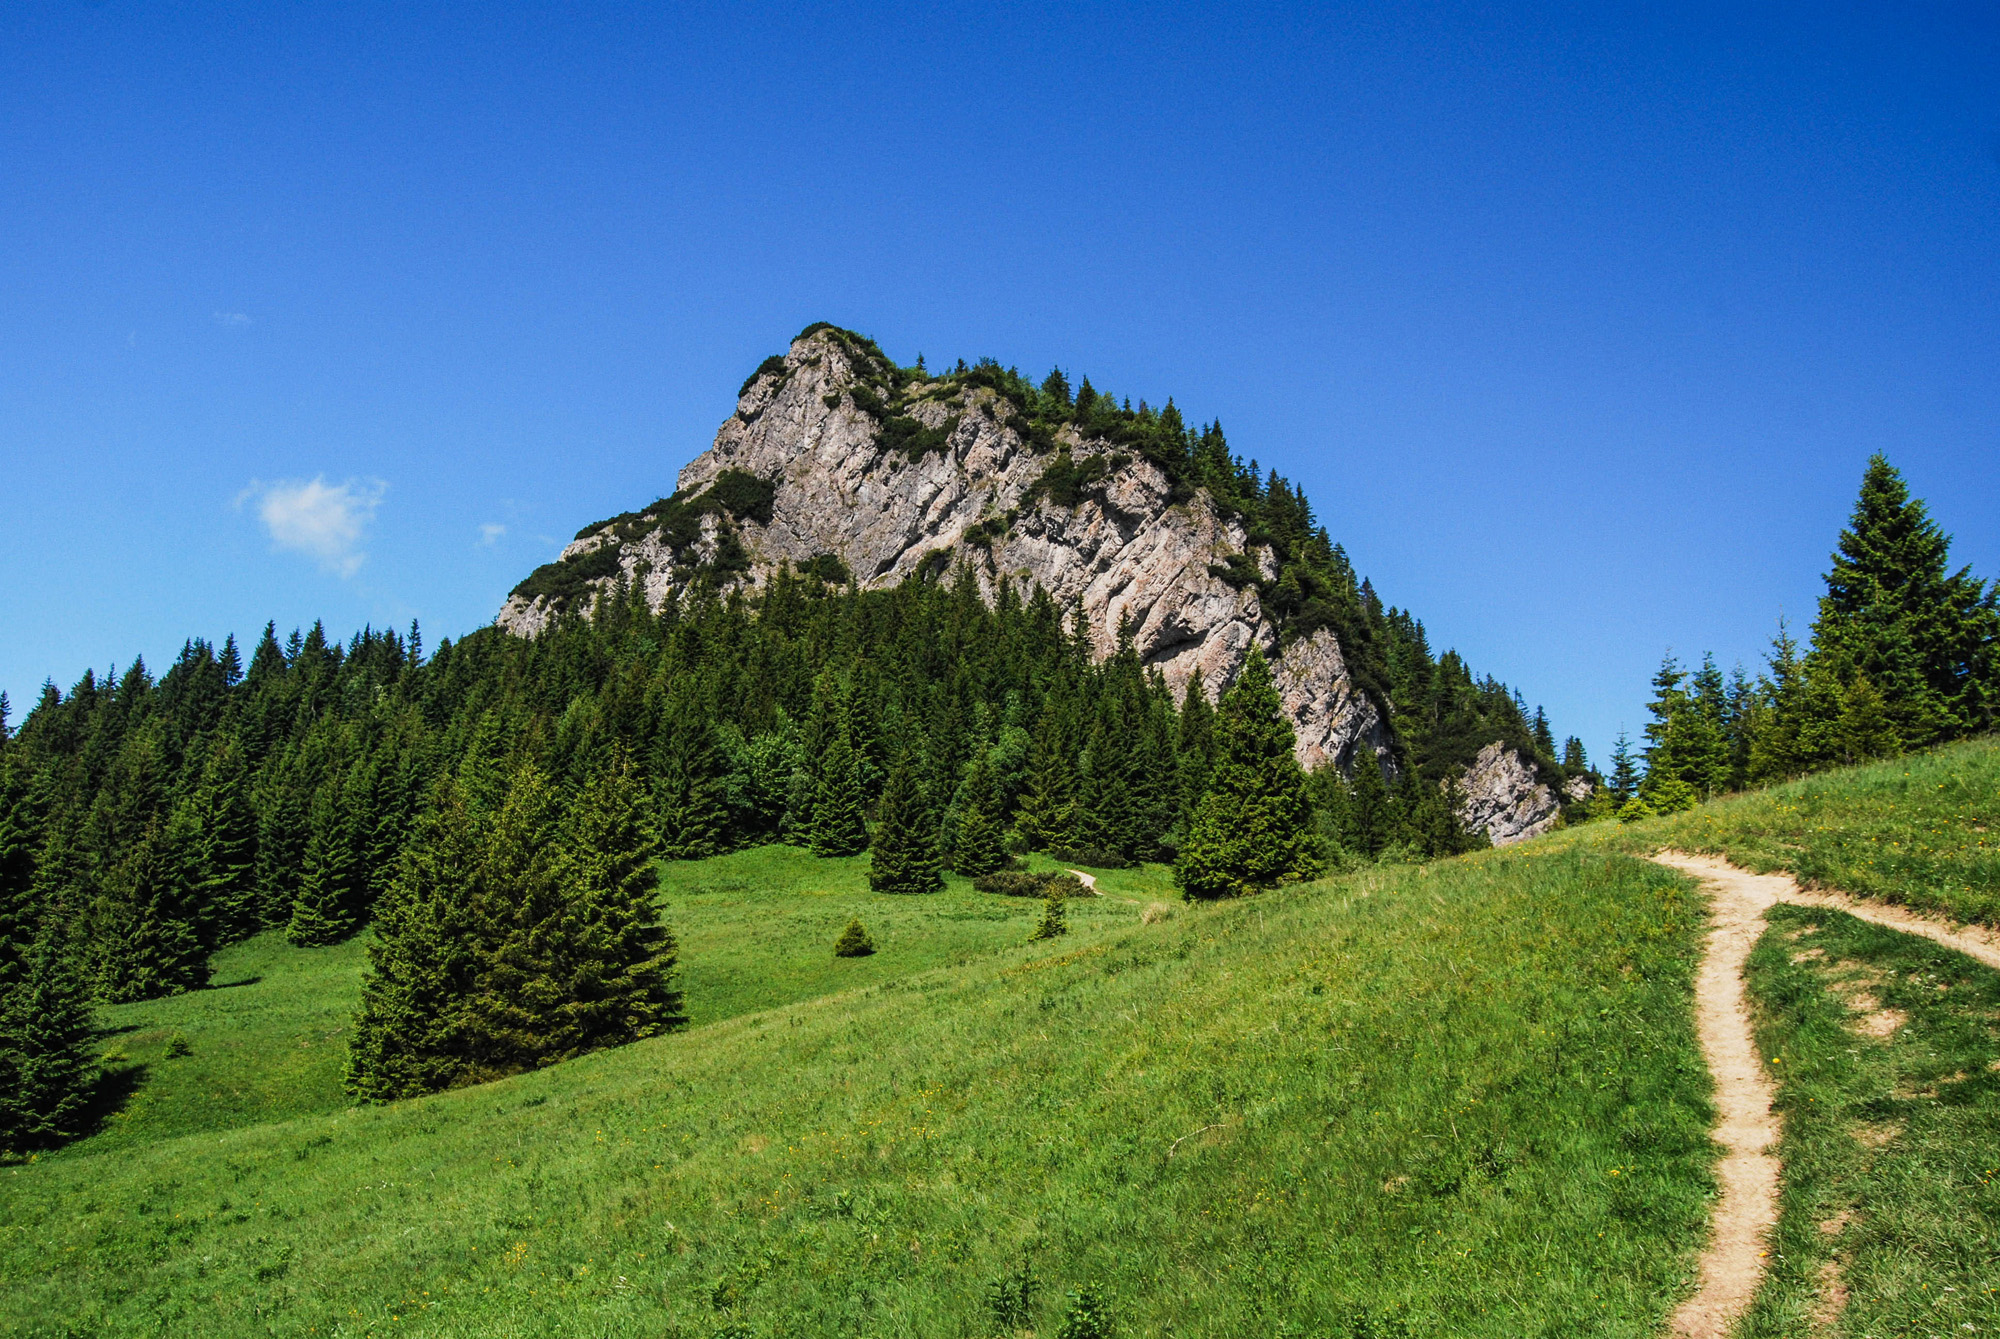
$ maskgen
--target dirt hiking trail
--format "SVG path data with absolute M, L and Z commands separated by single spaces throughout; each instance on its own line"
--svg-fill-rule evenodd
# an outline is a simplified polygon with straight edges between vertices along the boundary
M 1763 915 L 1778 902 L 1833 908 L 1886 928 L 1923 936 L 2000 970 L 2000 934 L 1980 927 L 1957 927 L 1922 917 L 1894 905 L 1864 902 L 1835 893 L 1803 891 L 1788 874 L 1756 875 L 1714 857 L 1667 851 L 1652 857 L 1658 862 L 1699 878 L 1714 894 L 1712 927 L 1696 983 L 1697 1031 L 1715 1082 L 1718 1120 L 1715 1136 L 1725 1153 L 1716 1171 L 1720 1188 L 1711 1240 L 1700 1259 L 1698 1288 L 1673 1315 L 1669 1333 L 1682 1339 L 1726 1339 L 1753 1299 L 1765 1271 L 1765 1236 L 1777 1220 L 1780 1164 L 1770 1150 L 1779 1138 L 1779 1124 L 1771 1110 L 1774 1090 L 1757 1055 L 1743 973 L 1751 949 L 1765 928 Z

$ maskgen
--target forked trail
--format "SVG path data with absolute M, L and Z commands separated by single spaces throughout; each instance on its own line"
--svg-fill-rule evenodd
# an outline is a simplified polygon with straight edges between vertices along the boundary
M 1725 1151 L 1717 1171 L 1720 1187 L 1711 1239 L 1700 1260 L 1700 1287 L 1674 1312 L 1669 1333 L 1682 1339 L 1725 1339 L 1754 1297 L 1765 1270 L 1766 1237 L 1777 1218 L 1780 1163 L 1771 1151 L 1780 1134 L 1771 1108 L 1774 1090 L 1757 1055 L 1743 974 L 1748 955 L 1764 928 L 1763 914 L 1779 902 L 1835 908 L 1872 923 L 1931 939 L 2000 969 L 2000 935 L 1978 927 L 1956 927 L 1924 918 L 1896 906 L 1863 902 L 1837 894 L 1803 891 L 1789 875 L 1756 875 L 1716 858 L 1668 851 L 1653 859 L 1701 879 L 1713 892 L 1713 926 L 1696 982 L 1698 1036 L 1715 1080 L 1718 1124 L 1714 1135 Z

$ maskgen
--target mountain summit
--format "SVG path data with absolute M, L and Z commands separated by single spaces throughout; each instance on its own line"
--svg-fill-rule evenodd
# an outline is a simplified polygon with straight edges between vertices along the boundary
M 990 602 L 1008 583 L 1022 596 L 1038 587 L 1078 615 L 1096 658 L 1111 656 L 1125 636 L 1179 698 L 1195 680 L 1212 700 L 1234 680 L 1254 645 L 1270 657 L 1301 765 L 1351 767 L 1364 755 L 1394 778 L 1407 763 L 1390 702 L 1391 672 L 1370 624 L 1404 617 L 1382 608 L 1293 488 L 1230 455 L 1218 425 L 1190 430 L 1174 407 L 1133 409 L 1055 372 L 1039 387 L 990 361 L 940 374 L 899 367 L 866 337 L 825 324 L 812 326 L 751 374 L 710 449 L 681 470 L 673 496 L 584 528 L 555 562 L 539 568 L 512 591 L 495 622 L 515 634 L 533 637 L 564 611 L 584 611 L 622 581 L 657 607 L 682 593 L 763 587 L 780 568 L 866 588 L 969 574 Z M 1540 776 L 1518 711 L 1510 738 L 1460 739 L 1448 770 L 1460 787 L 1465 821 L 1503 842 L 1547 829 L 1559 813 L 1561 776 Z

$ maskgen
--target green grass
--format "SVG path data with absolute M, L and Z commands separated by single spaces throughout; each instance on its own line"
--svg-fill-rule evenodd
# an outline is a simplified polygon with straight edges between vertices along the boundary
M 948 965 L 1024 941 L 1041 913 L 1039 902 L 976 894 L 966 879 L 952 877 L 943 894 L 897 899 L 868 892 L 866 857 L 821 860 L 798 848 L 769 846 L 701 862 L 662 864 L 662 901 L 681 944 L 682 981 L 692 1021 L 703 1023 Z M 81 1146 L 93 1152 L 203 1131 L 216 1131 L 342 1109 L 349 1104 L 341 1086 L 350 1023 L 366 961 L 366 936 L 329 948 L 299 949 L 271 931 L 214 955 L 214 989 L 102 1010 L 107 1094 L 101 1128 Z M 1069 918 L 1080 929 L 1137 916 L 1127 899 L 1169 881 L 1162 867 L 1102 874 L 1106 897 L 1072 903 Z M 836 959 L 830 947 L 849 916 L 866 921 L 880 950 L 866 959 Z M 186 1055 L 167 1054 L 176 1036 L 189 1047 Z
M 1854 1336 L 1990 1333 L 2000 1315 L 2000 1075 L 1993 1067 L 2000 1056 L 2000 975 L 1931 941 L 1876 927 L 1836 911 L 1781 905 L 1749 963 L 1749 982 L 1762 1014 L 1757 1038 L 1778 1089 L 1784 1123 L 1782 1217 L 1774 1242 L 1772 1273 L 1746 1329 L 1750 1337 L 1806 1334 L 1822 1295 L 1821 1270 L 1836 1261 L 1850 1294 L 1840 1332 Z M 1873 1037 L 1855 1026 L 1870 1004 L 1901 1012 L 1908 1021 L 1887 1038 Z M 1845 1213 L 1852 1218 L 1837 1236 L 1821 1229 Z
M 1756 872 L 1790 871 L 1805 883 L 1945 913 L 1960 920 L 2000 925 L 2000 739 L 1987 737 L 1881 763 L 1824 773 L 1798 781 L 1713 802 L 1688 812 L 1628 825 L 1604 821 L 1552 835 L 1556 845 L 1578 842 L 1637 852 L 1669 847 L 1718 854 Z
M 1105 900 L 1073 907 L 1074 934 L 1050 945 L 1018 942 L 1039 907 L 1013 899 L 999 912 L 956 890 L 930 899 L 863 899 L 883 954 L 835 965 L 829 947 L 856 894 L 817 885 L 828 873 L 774 852 L 676 869 L 666 897 L 689 950 L 689 987 L 731 953 L 745 974 L 708 978 L 711 1000 L 824 990 L 714 1022 L 512 1080 L 415 1101 L 109 1147 L 97 1140 L 0 1174 L 0 1326 L 18 1333 L 772 1336 L 997 1334 L 987 1288 L 1025 1266 L 1039 1282 L 1027 1320 L 1053 1334 L 1070 1287 L 1101 1286 L 1125 1336 L 1349 1335 L 1404 1322 L 1419 1335 L 1652 1335 L 1684 1288 L 1709 1205 L 1708 1084 L 1688 1015 L 1701 903 L 1678 874 L 1610 854 L 1546 848 L 1368 873 L 1140 924 L 1160 871 L 1104 873 Z
M 873 894 L 867 886 L 868 857 L 821 859 L 798 847 L 770 845 L 699 862 L 662 865 L 662 899 L 681 946 L 682 980 L 691 1021 L 700 1024 L 967 961 L 1024 941 L 1040 916 L 1040 901 L 976 893 L 969 879 L 948 875 L 946 890 L 930 896 L 896 897 Z M 1071 902 L 1068 917 L 1077 929 L 1134 919 L 1138 910 L 1122 899 L 1157 881 L 1172 887 L 1161 866 L 1151 871 L 1117 871 L 1098 874 L 1105 897 Z M 843 959 L 833 957 L 832 945 L 850 918 L 860 917 L 879 950 L 869 958 Z M 1055 867 L 1037 856 L 1035 868 Z
M 233 1128 L 334 1110 L 346 1104 L 339 1087 L 366 948 L 358 940 L 327 948 L 299 949 L 286 943 L 281 933 L 269 932 L 213 955 L 213 988 L 167 999 L 107 1007 L 99 1012 L 106 1035 L 104 1051 L 109 1093 L 122 1099 L 87 1146 L 105 1154 L 191 1133 Z M 179 1036 L 190 1053 L 170 1057 L 169 1041 Z

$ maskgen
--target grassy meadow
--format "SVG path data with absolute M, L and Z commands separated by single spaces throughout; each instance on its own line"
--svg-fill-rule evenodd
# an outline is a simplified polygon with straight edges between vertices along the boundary
M 2000 1320 L 2000 1072 L 2000 1044 L 1993 1021 L 2000 1016 L 2000 975 L 1949 949 L 1827 909 L 1781 905 L 1749 963 L 1749 981 L 1760 1012 L 1758 1042 L 1778 1086 L 1784 1169 L 1780 1224 L 1772 1247 L 1772 1274 L 1744 1331 L 1751 1337 L 1828 1333 L 1838 1297 L 1846 1297 L 1840 1333 L 1857 1336 L 1989 1333 Z
M 673 869 L 664 894 L 683 943 L 695 1027 L 516 1079 L 386 1107 L 301 1109 L 258 1124 L 220 1105 L 204 1130 L 191 1100 L 146 1143 L 132 1122 L 33 1163 L 0 1169 L 0 1326 L 18 1334 L 549 1335 L 988 1335 L 1058 1332 L 1074 1289 L 1098 1289 L 1121 1336 L 1652 1334 L 1684 1288 L 1709 1205 L 1708 1086 L 1687 1010 L 1702 904 L 1679 875 L 1613 854 L 1527 849 L 1365 874 L 1143 921 L 1162 871 L 1104 872 L 1104 899 L 1075 904 L 1067 939 L 1025 944 L 1038 904 L 953 890 L 930 898 L 891 899 L 858 892 L 857 863 L 766 850 Z M 151 1031 L 183 1033 L 194 1054 L 151 1062 L 132 1107 L 184 1065 L 183 1095 L 251 1084 L 266 1062 L 351 998 L 357 961 L 254 943 L 239 950 L 257 983 L 134 1007 L 128 1053 Z M 871 959 L 835 962 L 830 939 L 858 907 L 884 949 Z M 261 989 L 291 1000 L 289 1022 L 218 1012 L 221 998 Z
M 1878 763 L 1838 770 L 1712 802 L 1687 812 L 1628 824 L 1601 822 L 1554 834 L 1548 840 L 1648 853 L 1666 847 L 1716 854 L 1757 872 L 1789 871 L 1805 883 L 1943 913 L 1963 921 L 2000 925 L 2000 737 L 1991 736 Z

